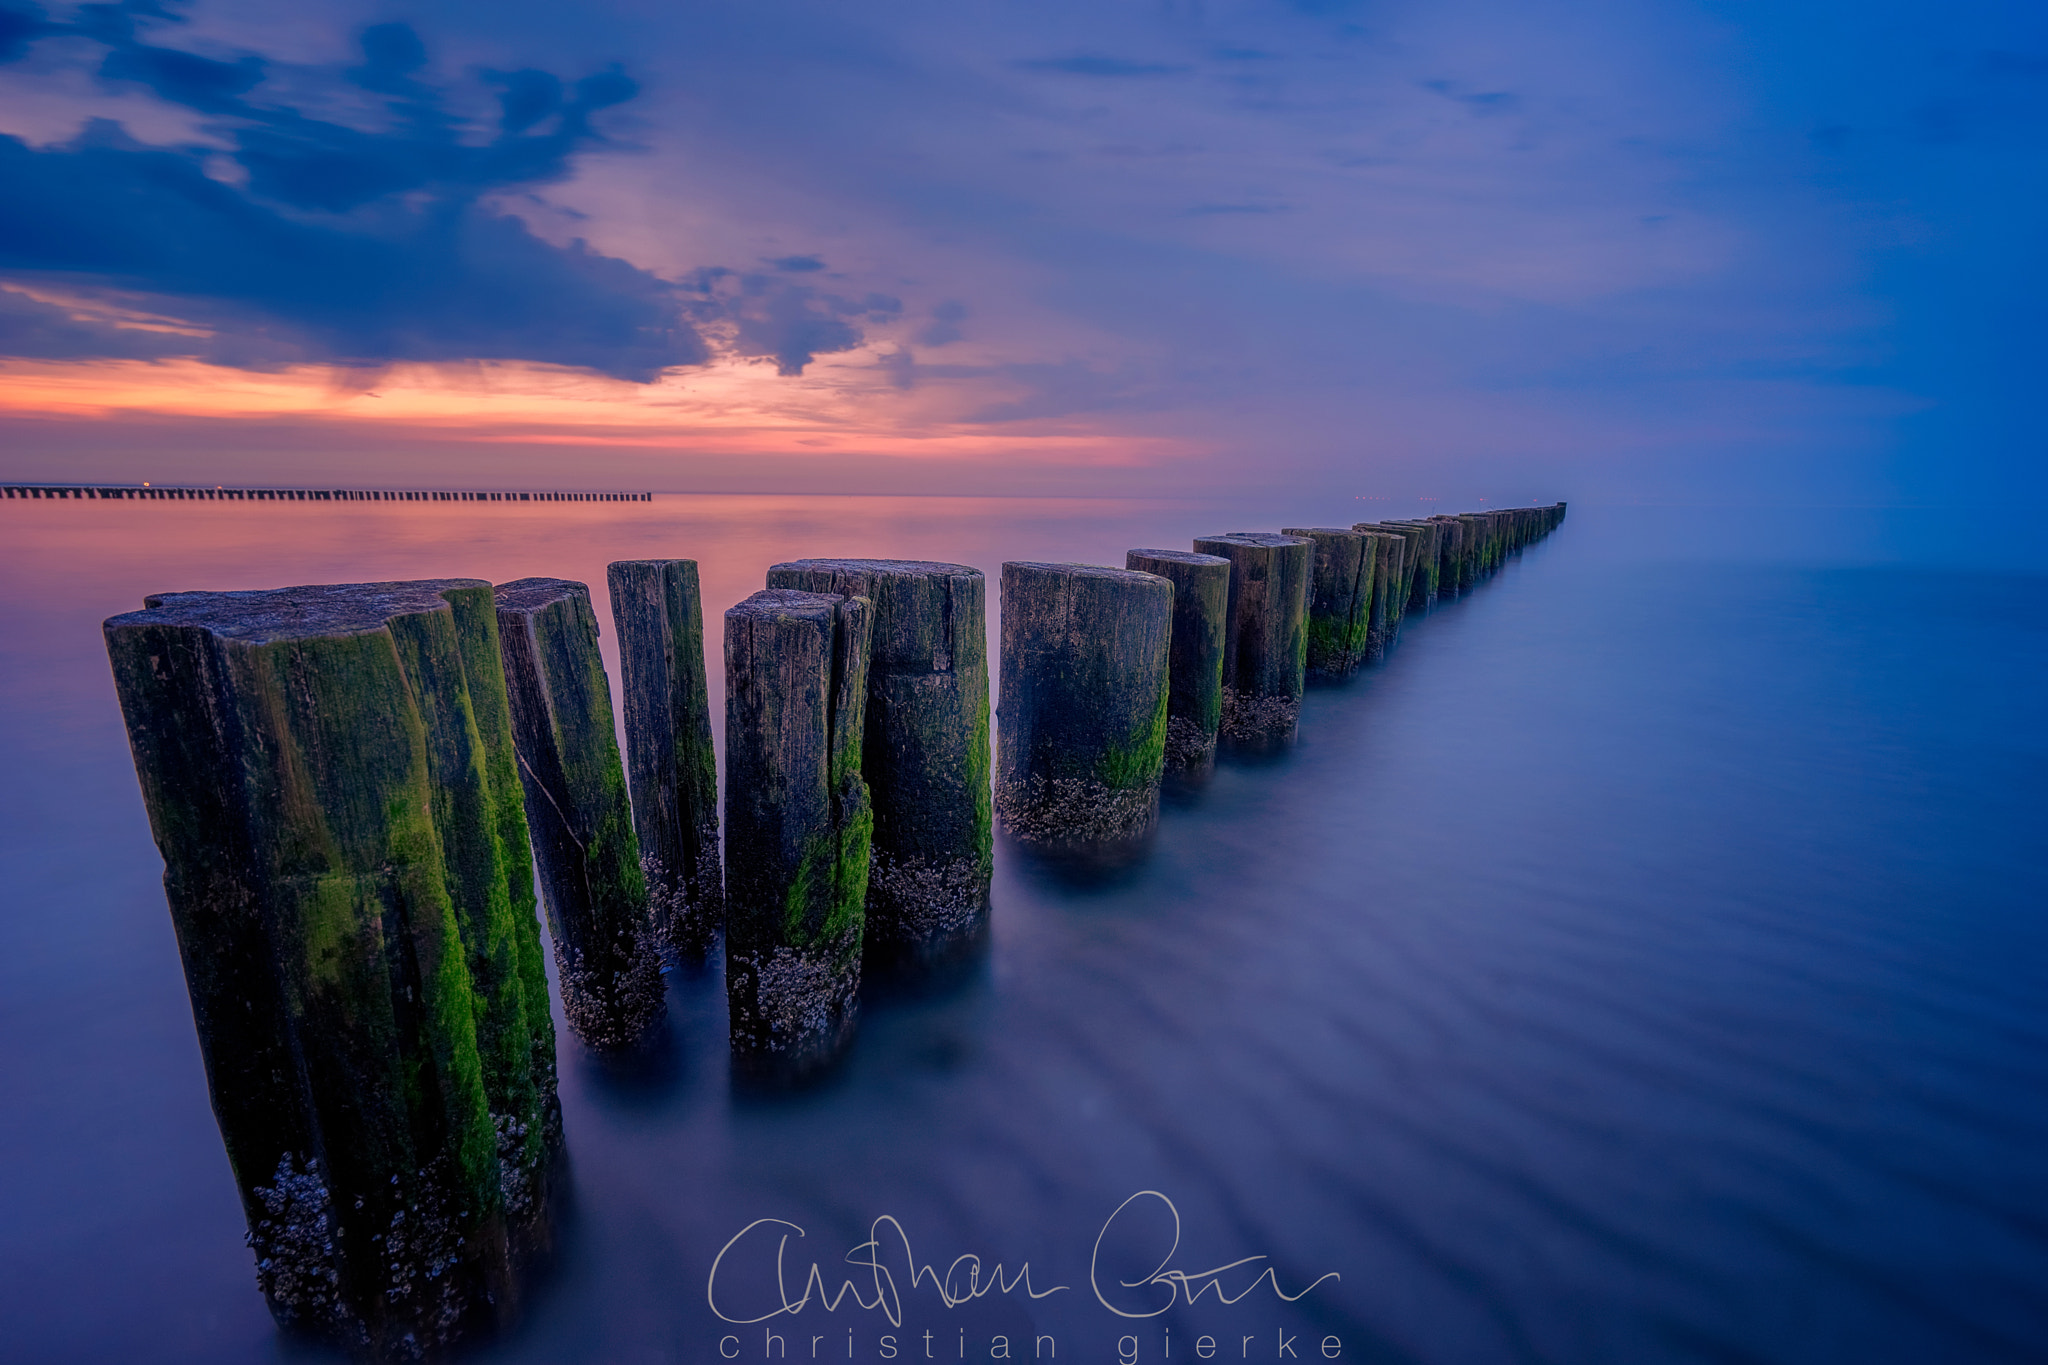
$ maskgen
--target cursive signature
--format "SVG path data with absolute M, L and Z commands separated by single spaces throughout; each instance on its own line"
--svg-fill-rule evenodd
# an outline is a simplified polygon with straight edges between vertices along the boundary
M 1342 1280 L 1336 1272 L 1327 1272 L 1293 1295 L 1280 1287 L 1276 1272 L 1269 1264 L 1235 1295 L 1225 1289 L 1221 1278 L 1225 1273 L 1269 1259 L 1263 1255 L 1248 1256 L 1204 1271 L 1189 1272 L 1168 1268 L 1179 1245 L 1181 1226 L 1180 1215 L 1170 1198 L 1158 1191 L 1144 1190 L 1127 1198 L 1105 1223 L 1096 1240 L 1090 1266 L 1090 1286 L 1103 1306 L 1123 1318 L 1147 1318 L 1166 1313 L 1178 1299 L 1192 1305 L 1204 1294 L 1213 1289 L 1220 1304 L 1237 1303 L 1264 1281 L 1282 1301 L 1293 1302 L 1303 1297 L 1326 1280 Z M 1119 1281 L 1121 1288 L 1132 1289 L 1161 1285 L 1168 1289 L 1165 1303 L 1146 1312 L 1132 1312 L 1118 1307 L 1105 1296 L 1100 1278 L 1101 1245 L 1125 1210 L 1140 1199 L 1158 1199 L 1172 1215 L 1172 1241 L 1152 1272 L 1135 1280 Z
M 827 1312 L 836 1311 L 849 1295 L 861 1310 L 881 1310 L 893 1326 L 902 1326 L 902 1295 L 896 1272 L 901 1269 L 911 1290 L 928 1281 L 948 1309 L 997 1291 L 1008 1294 L 1021 1286 L 1031 1299 L 1041 1299 L 1070 1287 L 1061 1284 L 1041 1291 L 1032 1286 L 1028 1261 L 1011 1277 L 999 1262 L 985 1273 L 981 1257 L 968 1253 L 955 1258 L 943 1271 L 916 1259 L 907 1233 L 894 1217 L 886 1214 L 871 1223 L 869 1240 L 853 1248 L 845 1258 L 873 1288 L 871 1298 L 854 1279 L 843 1279 L 837 1290 L 828 1290 L 821 1267 L 814 1261 L 803 1279 L 802 1294 L 792 1299 L 787 1286 L 785 1259 L 791 1234 L 801 1238 L 805 1231 L 794 1223 L 772 1218 L 756 1219 L 727 1242 L 713 1262 L 707 1284 L 707 1300 L 713 1312 L 724 1321 L 739 1324 L 759 1323 L 781 1315 L 798 1313 L 814 1301 Z M 784 1228 L 777 1241 L 774 1264 L 779 1304 L 753 1317 L 734 1317 L 718 1303 L 718 1275 L 727 1255 L 759 1228 Z M 890 1261 L 884 1259 L 885 1235 L 894 1234 Z M 900 1250 L 900 1267 L 892 1258 Z
M 863 1311 L 881 1311 L 893 1327 L 902 1327 L 904 1295 L 927 1284 L 946 1308 L 954 1308 L 993 1293 L 1010 1294 L 1021 1288 L 1030 1299 L 1044 1299 L 1071 1286 L 1034 1287 L 1028 1261 L 1011 1275 L 1000 1262 L 990 1267 L 975 1253 L 962 1254 L 943 1267 L 917 1259 L 907 1231 L 894 1216 L 884 1214 L 870 1224 L 869 1237 L 843 1257 L 852 1272 L 835 1272 L 835 1289 L 818 1263 L 811 1262 L 795 1292 L 790 1289 L 789 1243 L 806 1235 L 803 1227 L 783 1219 L 761 1218 L 748 1223 L 720 1249 L 712 1263 L 706 1285 L 707 1304 L 725 1322 L 747 1326 L 798 1313 L 813 1305 L 833 1313 L 849 1300 Z M 1122 1318 L 1150 1318 L 1166 1312 L 1178 1301 L 1192 1305 L 1212 1291 L 1218 1303 L 1235 1304 L 1265 1282 L 1283 1302 L 1297 1301 L 1327 1280 L 1342 1279 L 1330 1271 L 1292 1295 L 1282 1288 L 1274 1268 L 1267 1264 L 1234 1294 L 1225 1286 L 1226 1275 L 1268 1260 L 1264 1255 L 1248 1256 L 1198 1272 L 1170 1267 L 1180 1242 L 1181 1216 L 1168 1196 L 1146 1189 L 1128 1197 L 1102 1225 L 1090 1259 L 1089 1284 L 1101 1305 Z M 1172 1238 L 1154 1269 L 1136 1279 L 1113 1281 L 1120 1289 L 1166 1288 L 1165 1302 L 1146 1311 L 1129 1311 L 1113 1304 L 1103 1290 L 1102 1245 L 1125 1212 L 1140 1200 L 1157 1200 L 1172 1216 Z M 745 1308 L 721 1302 L 720 1275 L 728 1266 L 766 1255 L 767 1242 L 773 1238 L 774 1299 Z

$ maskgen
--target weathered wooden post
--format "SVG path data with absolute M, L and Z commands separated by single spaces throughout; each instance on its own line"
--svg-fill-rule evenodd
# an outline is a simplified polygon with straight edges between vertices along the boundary
M 1483 546 L 1482 527 L 1479 519 L 1469 514 L 1453 514 L 1452 521 L 1461 528 L 1459 581 L 1461 593 L 1474 589 L 1483 576 Z
M 620 653 L 630 791 L 656 935 L 688 960 L 700 960 L 710 948 L 723 924 L 723 885 L 719 859 L 717 779 L 704 655 L 702 603 L 695 560 L 623 560 L 608 565 L 608 586 Z
M 1232 565 L 1223 668 L 1224 686 L 1221 736 L 1235 742 L 1256 745 L 1287 739 L 1295 732 L 1305 679 L 1307 637 L 1306 622 L 1312 543 L 1305 538 L 1265 533 L 1232 533 L 1194 541 L 1195 551 L 1228 558 Z
M 1373 583 L 1368 624 L 1367 659 L 1382 659 L 1397 633 L 1408 595 L 1408 539 L 1393 531 L 1359 528 L 1366 539 L 1376 543 Z
M 1338 528 L 1283 528 L 1281 535 L 1308 539 L 1312 545 L 1311 579 L 1308 596 L 1306 662 L 1308 671 L 1320 676 L 1339 679 L 1351 676 L 1370 653 L 1372 599 L 1378 549 L 1377 542 L 1354 530 Z
M 869 963 L 934 965 L 982 940 L 988 923 L 992 852 L 990 716 L 984 576 L 972 566 L 922 561 L 876 560 L 802 560 L 770 567 L 767 587 L 866 598 L 874 612 L 860 768 L 872 801 L 874 821 L 863 952 Z
M 1389 521 L 1377 523 L 1359 523 L 1352 528 L 1363 533 L 1388 535 L 1400 540 L 1399 571 L 1391 580 L 1391 596 L 1385 607 L 1391 629 L 1395 629 L 1408 611 L 1424 609 L 1434 599 L 1429 584 L 1429 574 L 1434 558 L 1431 548 L 1433 534 L 1425 523 Z
M 1167 578 L 1173 585 L 1165 769 L 1191 775 L 1203 774 L 1213 767 L 1222 710 L 1222 669 L 1231 562 L 1219 556 L 1159 549 L 1133 549 L 1127 553 L 1126 569 Z
M 526 811 L 556 955 L 565 1016 L 576 1035 L 594 1049 L 620 1049 L 638 1043 L 666 1010 L 662 966 L 614 724 L 609 685 L 598 647 L 598 627 L 584 583 L 550 578 L 528 578 L 496 586 L 494 593 Z
M 1440 529 L 1440 565 L 1438 595 L 1445 598 L 1457 598 L 1468 585 L 1465 578 L 1465 541 L 1467 533 L 1464 525 L 1453 516 L 1444 514 L 1430 518 Z
M 1023 842 L 1045 845 L 1116 844 L 1143 836 L 1156 819 L 1166 743 L 1173 585 L 1156 575 L 1082 564 L 1007 562 L 1002 568 L 1002 662 L 996 807 L 1010 833 Z
M 774 589 L 758 592 L 725 612 L 726 711 L 727 987 L 734 1058 L 746 1070 L 794 1081 L 829 1065 L 843 1050 L 856 1024 L 873 816 L 861 762 L 873 610 L 866 598 Z
M 1442 571 L 1442 526 L 1433 520 L 1402 520 L 1382 524 L 1409 539 L 1409 592 L 1403 611 L 1424 609 L 1433 604 L 1440 592 Z
M 553 1041 L 488 583 L 478 579 L 161 595 L 104 625 L 108 651 L 164 876 L 216 1117 L 243 1202 L 261 1286 L 280 1324 L 382 1360 L 433 1356 L 512 1321 L 519 1309 L 521 1269 L 550 1244 L 551 1192 L 560 1142 Z

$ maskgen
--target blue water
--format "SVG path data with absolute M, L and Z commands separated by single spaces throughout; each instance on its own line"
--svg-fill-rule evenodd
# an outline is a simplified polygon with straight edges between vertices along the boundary
M 981 1361 L 1001 1336 L 1013 1358 L 1072 1362 L 1217 1360 L 1959 1362 L 2048 1360 L 2048 576 L 1715 553 L 1715 535 L 1643 536 L 1642 513 L 1578 507 L 1561 530 L 1468 598 L 1412 619 L 1384 665 L 1307 698 L 1298 746 L 1278 760 L 1224 765 L 1208 788 L 1175 801 L 1142 865 L 1092 880 L 998 849 L 996 932 L 987 960 L 943 990 L 871 1000 L 850 1066 L 825 1090 L 771 1101 L 735 1093 L 727 1078 L 716 973 L 676 980 L 665 1044 L 630 1065 L 599 1064 L 562 1035 L 562 1090 L 578 1200 L 563 1262 L 520 1334 L 480 1358 L 535 1363 L 849 1358 Z M 0 1357 L 29 1361 L 243 1362 L 305 1357 L 276 1339 L 253 1280 L 96 625 L 152 590 L 453 573 L 601 577 L 607 558 L 694 553 L 714 608 L 739 599 L 776 558 L 836 554 L 1120 561 L 1124 548 L 1329 512 L 1109 503 L 677 498 L 513 522 L 415 509 L 5 507 L 0 533 L 0 897 Z M 949 1308 L 885 1237 L 902 1324 L 850 1295 L 744 1327 L 719 1320 L 706 1300 L 714 1256 L 755 1219 L 785 1219 L 789 1300 L 815 1260 L 835 1290 L 883 1216 L 940 1272 L 967 1252 L 1031 1282 Z M 771 1312 L 777 1223 L 740 1237 L 715 1285 L 730 1318 Z M 1249 1256 L 1188 1305 L 1155 1267 L 1195 1274 Z

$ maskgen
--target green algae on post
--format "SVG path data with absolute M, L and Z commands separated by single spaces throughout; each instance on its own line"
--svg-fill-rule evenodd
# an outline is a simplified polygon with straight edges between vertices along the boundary
M 160 595 L 104 626 L 109 655 L 165 879 L 213 1104 L 246 1214 L 260 1284 L 280 1324 L 380 1360 L 437 1356 L 510 1323 L 520 1310 L 522 1272 L 548 1248 L 560 1137 L 553 1044 L 531 896 L 531 869 L 512 768 L 489 584 L 476 579 Z
M 874 611 L 862 745 L 862 774 L 870 793 L 874 822 L 863 953 L 871 964 L 934 965 L 985 939 L 993 864 L 988 667 L 984 576 L 972 566 L 938 562 L 871 559 L 812 559 L 776 564 L 767 573 L 767 587 L 866 598 Z
M 723 924 L 723 880 L 720 866 L 717 781 L 705 663 L 702 607 L 696 561 L 686 559 L 617 561 L 607 566 L 608 589 L 619 642 L 629 785 L 656 936 L 687 960 L 700 962 L 712 947 Z
M 1230 559 L 1232 565 L 1224 652 L 1222 738 L 1255 747 L 1287 740 L 1296 728 L 1306 669 L 1308 596 L 1312 565 L 1312 542 L 1302 537 L 1242 532 L 1195 540 L 1194 550 Z
M 1217 556 L 1158 549 L 1133 549 L 1127 553 L 1125 568 L 1169 579 L 1174 589 L 1169 662 L 1169 693 L 1165 761 L 1167 770 L 1196 776 L 1213 768 L 1222 710 L 1222 672 L 1230 561 Z
M 754 594 L 725 613 L 726 720 L 727 990 L 734 1058 L 744 1071 L 795 1081 L 830 1065 L 842 1054 L 856 1025 L 873 815 L 861 764 L 873 614 L 867 598 L 772 589 Z
M 1011 835 L 1023 842 L 1050 845 L 1112 844 L 1137 839 L 1156 821 L 1166 745 L 1173 586 L 1167 579 L 1147 573 L 1081 564 L 1009 562 L 1002 567 L 1002 662 L 996 807 Z
M 1371 661 L 1383 658 L 1398 630 L 1410 589 L 1407 583 L 1409 539 L 1399 534 L 1361 525 L 1355 528 L 1369 541 L 1375 542 L 1373 580 L 1368 616 L 1366 658 Z
M 608 680 L 598 648 L 598 627 L 585 584 L 553 578 L 530 578 L 496 586 L 494 596 L 525 806 L 556 955 L 565 1016 L 580 1040 L 601 1051 L 631 1047 L 645 1036 L 666 1010 L 662 963 L 616 734 Z
M 1306 667 L 1321 677 L 1340 679 L 1352 675 L 1370 654 L 1373 588 L 1379 544 L 1358 531 L 1340 528 L 1283 528 L 1282 535 L 1308 539 L 1313 545 L 1310 588 L 1308 593 Z

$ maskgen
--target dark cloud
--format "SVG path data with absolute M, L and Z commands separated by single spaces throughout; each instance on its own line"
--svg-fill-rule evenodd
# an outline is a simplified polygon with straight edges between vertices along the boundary
M 1452 82 L 1440 78 L 1422 82 L 1423 87 L 1447 99 L 1464 105 L 1481 115 L 1490 115 L 1508 112 L 1518 107 L 1520 103 L 1519 97 L 1507 91 L 1475 92 L 1462 91 Z
M 1100 55 L 1080 54 L 1066 57 L 1021 60 L 1013 63 L 1018 69 L 1102 78 L 1154 77 L 1185 73 L 1192 68 L 1185 65 L 1138 61 Z
M 26 3 L 0 3 L 0 63 L 12 62 L 25 55 L 32 43 L 51 29 L 40 6 Z
M 919 333 L 917 339 L 920 344 L 930 347 L 942 346 L 961 339 L 964 333 L 960 325 L 968 316 L 969 310 L 965 304 L 957 300 L 945 300 L 934 306 L 930 313 L 931 320 Z
M 711 268 L 697 272 L 690 284 L 697 297 L 694 312 L 702 321 L 723 320 L 733 327 L 733 351 L 742 357 L 773 360 L 781 376 L 799 376 L 818 354 L 849 350 L 860 344 L 864 336 L 853 321 L 885 322 L 902 315 L 901 300 L 873 292 L 857 300 L 840 296 L 775 275 Z
M 377 24 L 361 34 L 359 63 L 312 74 L 383 97 L 389 126 L 373 132 L 260 99 L 272 64 L 252 53 L 225 62 L 145 41 L 145 28 L 178 19 L 146 0 L 86 7 L 73 25 L 52 25 L 35 9 L 0 9 L 0 53 L 18 54 L 39 37 L 65 31 L 106 45 L 100 76 L 205 114 L 241 176 L 209 174 L 214 148 L 144 146 L 112 122 L 94 121 L 70 144 L 40 149 L 0 136 L 0 277 L 59 279 L 73 292 L 117 291 L 212 334 L 206 339 L 84 322 L 18 293 L 6 294 L 0 353 L 49 357 L 198 355 L 215 363 L 261 369 L 308 360 L 369 367 L 403 361 L 507 360 L 560 364 L 639 382 L 710 359 L 699 325 L 730 322 L 740 355 L 773 359 L 782 374 L 799 374 L 816 355 L 860 345 L 860 321 L 896 317 L 902 305 L 887 296 L 846 299 L 774 276 L 705 271 L 684 287 L 574 241 L 563 247 L 540 239 L 495 197 L 566 178 L 579 151 L 606 141 L 591 116 L 634 97 L 638 87 L 616 67 L 569 83 L 540 69 L 480 73 L 499 98 L 497 127 L 484 132 L 446 111 L 444 90 L 428 79 L 428 48 L 406 24 Z M 822 271 L 817 256 L 789 256 L 770 263 L 784 274 Z
M 532 236 L 523 222 L 463 198 L 388 209 L 363 221 L 319 222 L 288 215 L 206 175 L 198 154 L 137 145 L 114 125 L 96 122 L 69 146 L 36 150 L 9 136 L 0 143 L 0 272 L 59 277 L 161 298 L 163 309 L 219 331 L 263 338 L 251 355 L 355 364 L 473 359 L 524 360 L 578 367 L 645 383 L 672 366 L 702 363 L 708 353 L 668 283 L 627 263 L 592 251 L 579 241 L 561 248 Z
M 263 61 L 249 56 L 233 63 L 221 62 L 173 49 L 132 42 L 124 42 L 108 53 L 99 71 L 102 79 L 111 82 L 130 82 L 142 84 L 164 99 L 210 114 L 239 113 L 248 110 L 241 98 L 266 79 Z

